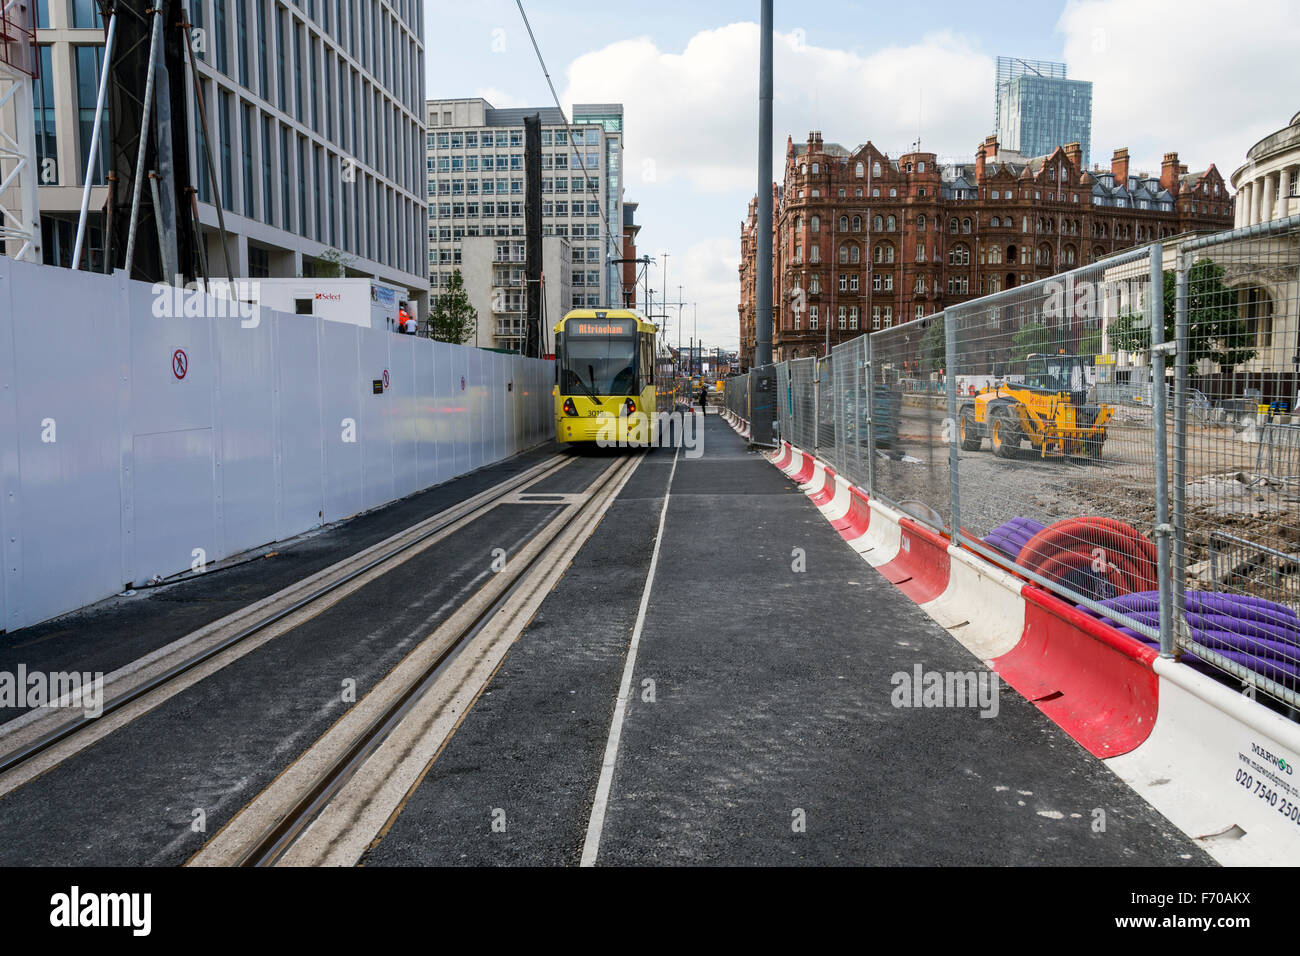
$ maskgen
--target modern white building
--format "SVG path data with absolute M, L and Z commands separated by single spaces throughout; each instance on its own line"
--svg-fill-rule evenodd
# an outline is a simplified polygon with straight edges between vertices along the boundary
M 1236 190 L 1235 225 L 1239 228 L 1300 213 L 1300 113 L 1296 113 L 1286 127 L 1262 139 L 1248 151 L 1247 162 L 1232 174 L 1231 183 Z
M 465 237 L 461 242 L 462 258 L 461 270 L 466 292 L 479 318 L 475 338 L 468 344 L 517 350 L 524 339 L 526 328 L 526 291 L 524 238 Z M 550 329 L 569 310 L 572 300 L 572 280 L 571 245 L 568 239 L 552 235 L 543 237 L 541 322 L 544 352 L 553 353 L 554 344 Z
M 188 0 L 189 15 L 197 32 L 198 89 L 186 69 L 186 85 L 194 105 L 189 116 L 191 181 L 197 188 L 208 266 L 214 276 L 226 276 L 215 203 L 222 204 L 233 271 L 240 277 L 292 277 L 312 273 L 320 255 L 334 248 L 347 256 L 349 275 L 375 278 L 405 290 L 424 318 L 428 286 L 423 187 L 423 8 L 416 0 Z M 105 31 L 93 0 L 36 0 L 41 73 L 34 96 L 44 262 L 69 265 L 92 126 Z M 104 240 L 98 213 L 105 201 L 104 189 L 94 189 L 91 196 L 90 267 L 102 271 Z M 216 192 L 208 175 L 197 106 L 203 98 L 216 171 Z M 102 183 L 108 153 L 105 145 L 92 177 Z
M 496 243 L 471 243 L 474 238 L 517 239 L 521 248 L 525 232 L 524 117 L 538 114 L 541 124 L 542 236 L 567 240 L 571 264 L 571 290 L 564 294 L 563 309 L 622 304 L 620 267 L 610 262 L 622 255 L 622 191 L 623 110 L 621 104 L 575 104 L 572 123 L 555 107 L 496 109 L 482 97 L 427 101 L 427 168 L 429 285 L 434 299 L 459 267 L 472 301 L 502 301 L 484 281 L 493 281 Z M 523 336 L 498 332 L 511 329 L 516 313 L 510 310 L 486 313 L 479 309 L 479 344 L 517 350 Z M 549 304 L 553 272 L 544 269 Z M 488 256 L 488 264 L 470 261 L 470 256 Z

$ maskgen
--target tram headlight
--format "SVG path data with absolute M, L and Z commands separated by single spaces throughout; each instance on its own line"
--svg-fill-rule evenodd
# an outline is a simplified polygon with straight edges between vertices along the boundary
M 577 410 L 572 398 L 566 398 L 562 406 L 565 414 L 572 417 L 577 417 Z
M 635 401 L 631 398 L 627 398 L 624 403 L 625 413 L 629 416 L 635 413 L 637 409 Z

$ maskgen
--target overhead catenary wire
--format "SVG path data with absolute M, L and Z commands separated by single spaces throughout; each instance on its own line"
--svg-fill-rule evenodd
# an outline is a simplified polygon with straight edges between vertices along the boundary
M 614 243 L 616 238 L 600 199 L 599 188 L 590 189 L 591 180 L 582 155 L 573 142 L 573 132 L 575 127 L 582 124 L 572 124 L 565 118 L 565 127 L 568 132 L 569 144 L 583 174 L 585 191 L 593 192 L 597 201 L 597 209 L 605 228 L 608 241 Z M 522 0 L 515 0 L 534 49 L 554 102 L 562 117 L 565 115 L 537 41 L 523 7 Z M 619 285 L 619 296 L 617 301 L 622 301 L 624 290 L 621 273 L 618 277 Z

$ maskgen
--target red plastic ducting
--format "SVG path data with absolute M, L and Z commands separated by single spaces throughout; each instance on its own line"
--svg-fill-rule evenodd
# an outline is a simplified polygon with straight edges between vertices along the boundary
M 1062 582 L 1075 571 L 1106 581 L 1116 596 L 1157 589 L 1156 546 L 1131 526 L 1117 520 L 1098 516 L 1062 520 L 1045 528 L 1028 541 L 1019 554 L 1017 563 L 1053 582 Z M 1097 569 L 1104 562 L 1104 570 Z

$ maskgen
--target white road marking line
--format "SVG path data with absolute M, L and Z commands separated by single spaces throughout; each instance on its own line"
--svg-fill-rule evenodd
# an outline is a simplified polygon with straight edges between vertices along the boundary
M 648 604 L 659 558 L 672 484 L 680 452 L 679 447 L 675 452 L 666 488 L 653 551 L 626 660 L 591 814 L 586 834 L 580 865 L 585 867 L 594 865 L 598 856 L 603 826 L 607 810 L 613 775 L 627 703 L 629 698 L 639 643 L 647 614 Z

